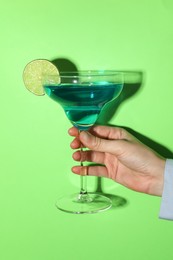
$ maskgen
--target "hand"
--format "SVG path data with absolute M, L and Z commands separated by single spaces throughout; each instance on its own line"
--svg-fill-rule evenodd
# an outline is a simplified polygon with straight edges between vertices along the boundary
M 83 151 L 78 150 L 73 153 L 73 159 L 77 161 L 82 161 L 93 162 L 97 164 L 101 164 L 103 165 L 75 166 L 72 169 L 73 173 L 82 175 L 97 176 L 110 178 L 119 183 L 133 190 L 153 195 L 161 196 L 163 189 L 163 179 L 165 163 L 165 159 L 161 157 L 148 147 L 143 144 L 128 132 L 122 128 L 103 126 L 93 126 L 89 132 L 82 131 L 81 134 L 74 126 L 69 130 L 69 134 L 74 137 L 73 141 L 71 143 L 71 149 L 78 149 L 82 146 L 89 148 L 89 150 Z

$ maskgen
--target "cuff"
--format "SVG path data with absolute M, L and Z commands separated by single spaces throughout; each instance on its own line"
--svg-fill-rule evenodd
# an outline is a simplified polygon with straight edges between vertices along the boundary
M 173 220 L 173 160 L 167 158 L 165 166 L 164 179 L 164 184 L 162 197 L 161 202 L 159 217 L 160 218 L 162 219 Z

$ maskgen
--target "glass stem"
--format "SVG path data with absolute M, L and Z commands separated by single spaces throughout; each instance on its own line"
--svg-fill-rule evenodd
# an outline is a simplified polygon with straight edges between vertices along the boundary
M 87 176 L 80 176 L 80 194 L 87 194 Z M 83 166 L 83 163 L 81 158 L 80 165 L 81 166 Z M 82 154 L 83 149 L 81 144 L 81 148 L 80 149 Z M 80 134 L 80 129 L 79 132 Z

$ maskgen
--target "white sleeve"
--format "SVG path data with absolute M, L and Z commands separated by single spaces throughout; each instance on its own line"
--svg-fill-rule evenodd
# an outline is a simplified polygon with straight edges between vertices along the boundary
M 166 162 L 164 176 L 164 183 L 163 192 L 162 196 L 160 209 L 159 218 L 170 220 L 173 220 L 173 160 L 169 159 L 167 159 Z

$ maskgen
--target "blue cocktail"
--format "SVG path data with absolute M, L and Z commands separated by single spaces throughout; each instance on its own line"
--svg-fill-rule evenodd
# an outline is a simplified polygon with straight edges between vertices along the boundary
M 44 88 L 48 96 L 60 104 L 63 108 L 68 118 L 72 123 L 76 127 L 80 130 L 86 130 L 92 126 L 96 121 L 103 106 L 105 104 L 114 98 L 118 96 L 122 89 L 122 84 L 109 83 L 105 82 L 100 82 L 92 84 L 92 86 L 80 84 L 58 84 L 54 86 L 50 84 L 45 85 Z
M 75 127 L 79 129 L 79 131 L 88 130 L 96 121 L 104 105 L 118 97 L 123 88 L 123 74 L 115 71 L 80 71 L 76 72 L 72 72 L 60 73 L 60 75 L 47 75 L 44 77 L 43 86 L 46 93 L 49 97 L 60 104 L 64 110 L 67 117 Z M 106 197 L 98 194 L 88 193 L 86 187 L 85 181 L 86 177 L 81 176 L 81 189 L 80 193 L 64 197 L 63 197 L 57 201 L 57 207 L 64 211 L 74 213 L 93 213 L 105 210 L 111 207 L 111 201 Z

